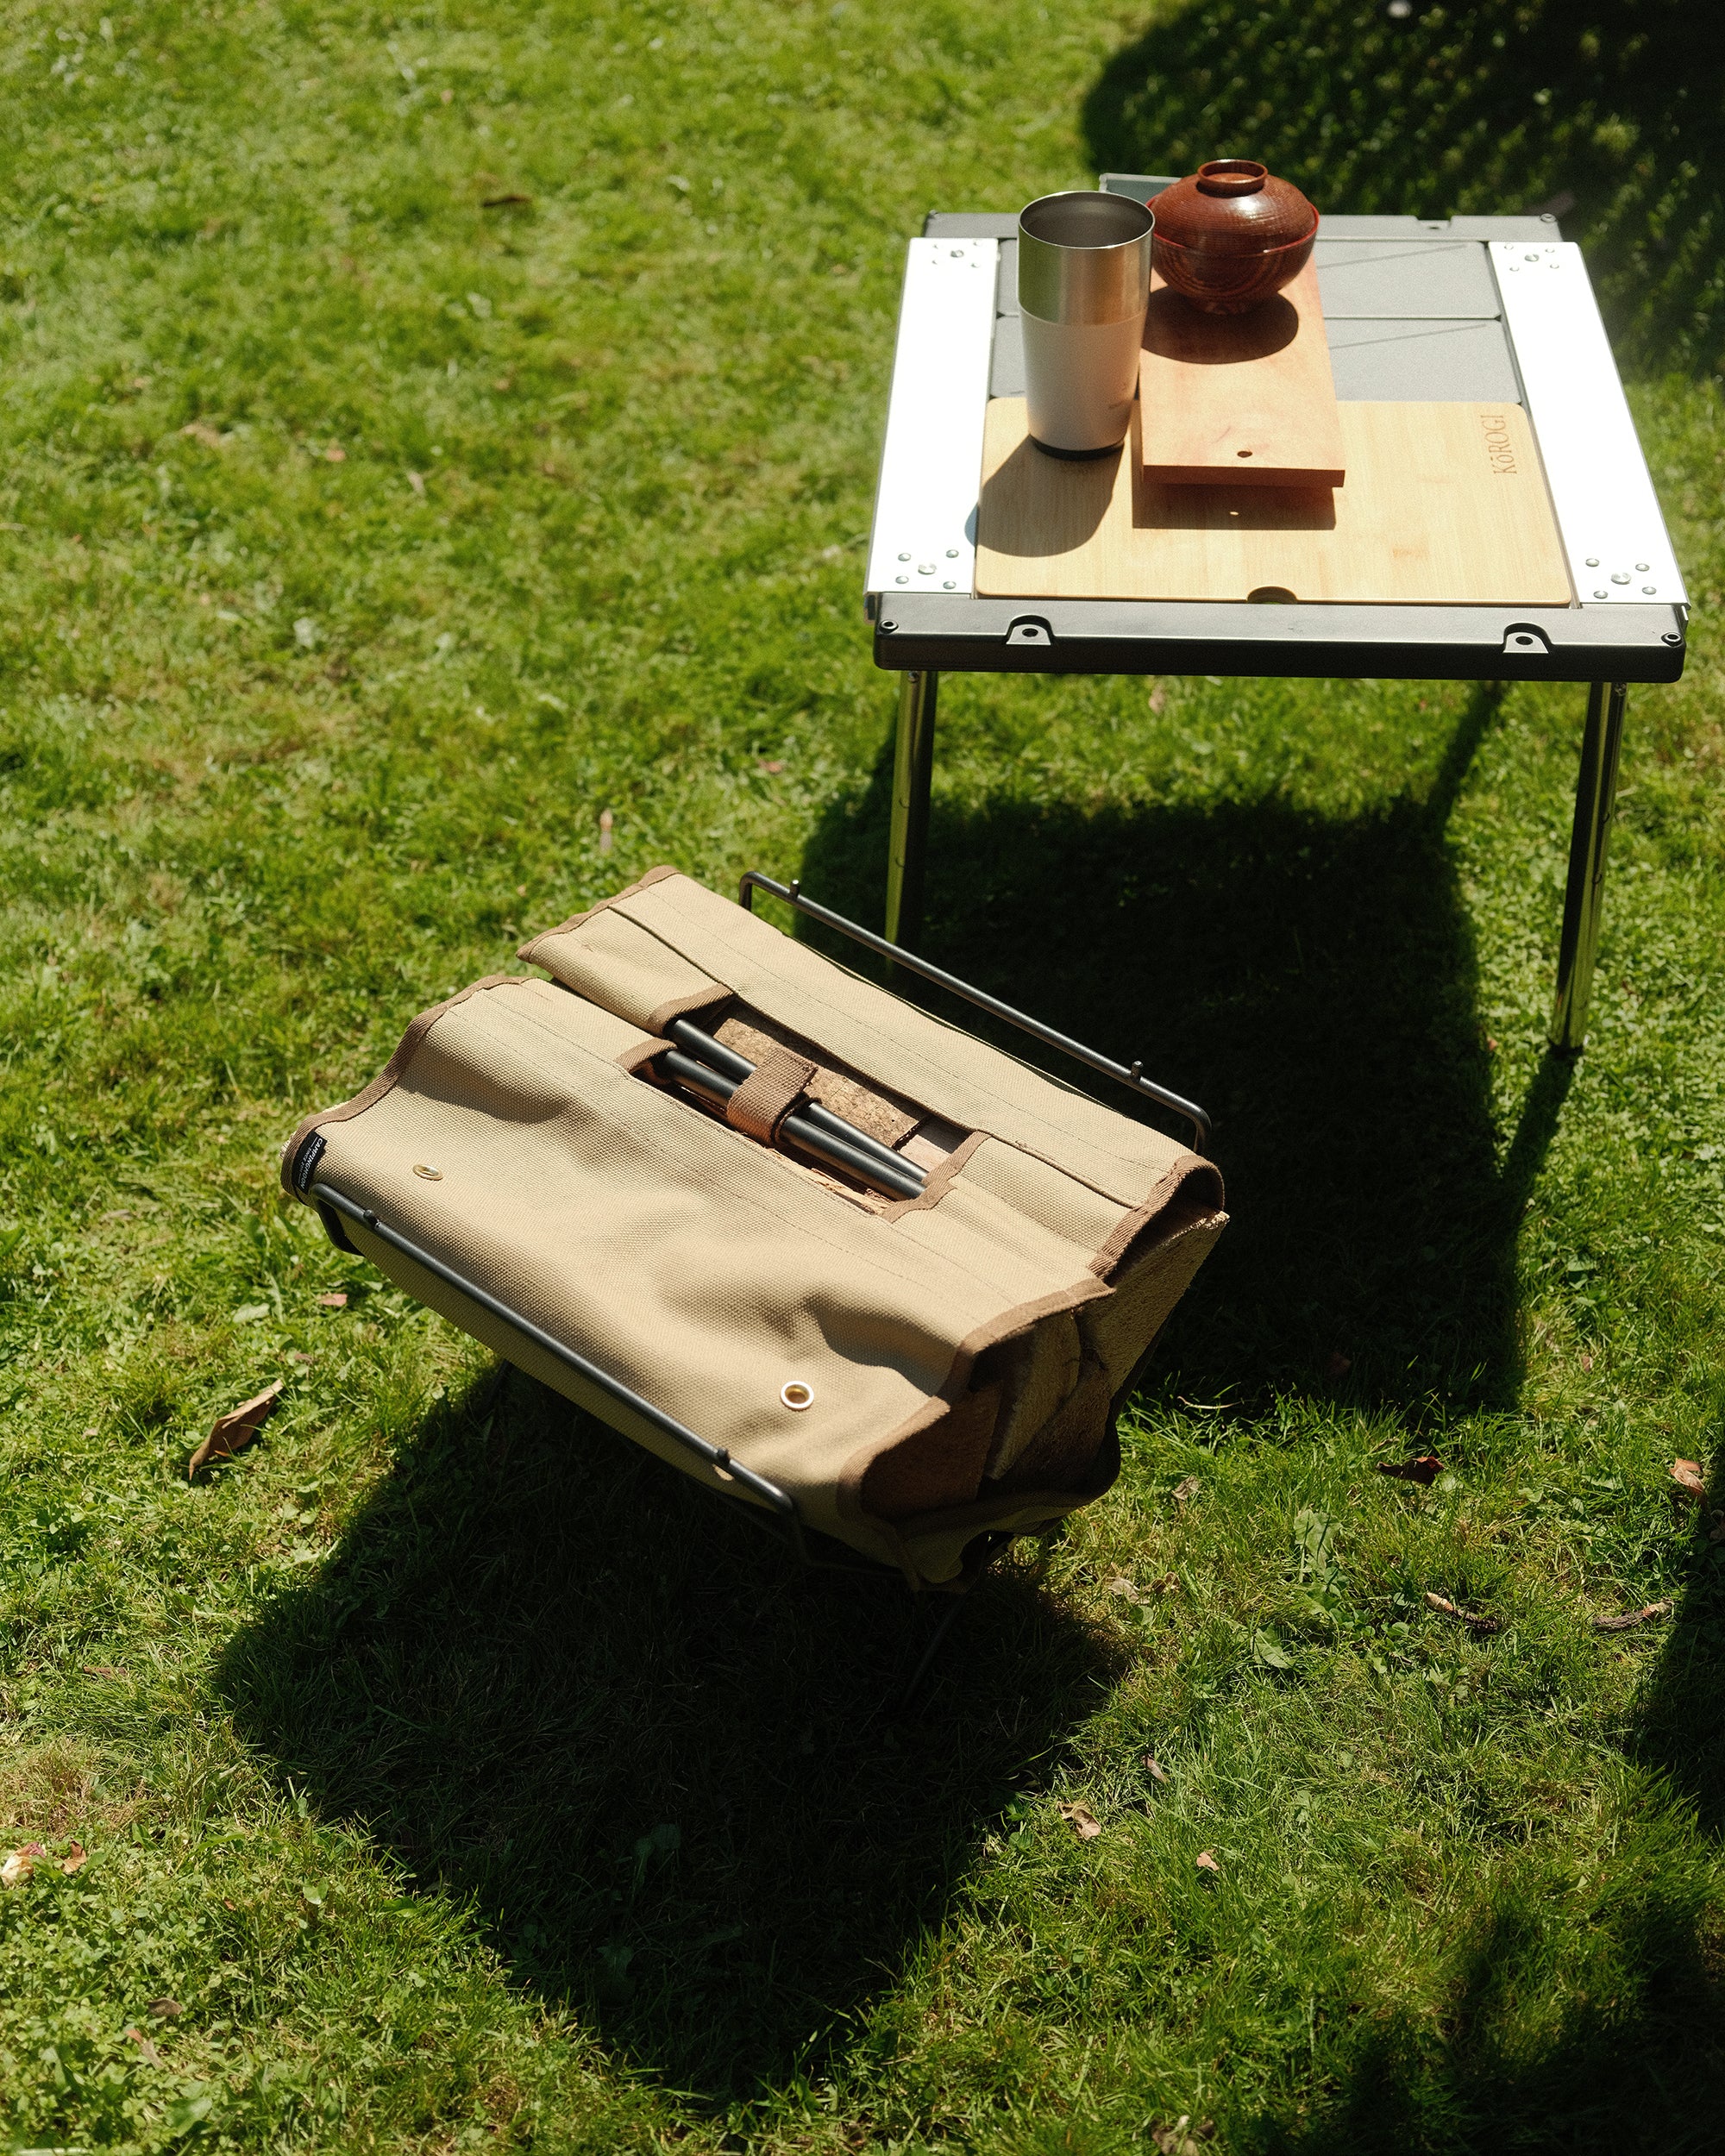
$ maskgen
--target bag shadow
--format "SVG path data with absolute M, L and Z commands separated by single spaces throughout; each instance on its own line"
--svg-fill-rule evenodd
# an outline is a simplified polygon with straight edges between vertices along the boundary
M 574 2007 L 623 2063 L 717 2104 L 783 2078 L 834 2038 L 934 1923 L 1004 1804 L 1058 1772 L 1063 1744 L 1119 1675 L 1109 1648 L 1010 1562 L 977 1586 L 911 1707 L 894 1705 L 947 1601 L 912 1596 L 899 1580 L 802 1571 L 751 1524 L 522 1375 L 501 1366 L 430 1416 L 349 1526 L 322 1577 L 277 1600 L 223 1654 L 218 1680 L 242 1731 L 323 1820 L 348 1821 L 398 1863 L 414 1888 L 469 1903 L 514 1983 Z

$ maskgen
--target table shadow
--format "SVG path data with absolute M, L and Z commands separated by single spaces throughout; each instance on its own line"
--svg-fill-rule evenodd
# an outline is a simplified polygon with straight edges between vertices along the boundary
M 1678 0 L 1534 0 L 1511 9 L 1489 0 L 1394 12 L 1370 0 L 1191 0 L 1126 42 L 1102 67 L 1083 103 L 1082 123 L 1095 169 L 1183 174 L 1213 156 L 1251 154 L 1303 189 L 1323 213 L 1400 214 L 1435 220 L 1457 214 L 1552 212 L 1583 248 L 1621 360 L 1651 372 L 1716 370 L 1725 329 L 1725 38 L 1702 31 L 1706 12 Z
M 1261 1404 L 1289 1388 L 1399 1409 L 1410 1432 L 1465 1407 L 1513 1405 L 1521 1382 L 1515 1266 L 1515 1230 L 1556 1124 L 1571 1067 L 1552 1058 L 1539 1066 L 1505 1157 L 1498 1159 L 1471 928 L 1444 836 L 1450 809 L 1497 697 L 1485 686 L 1471 696 L 1434 784 L 1357 816 L 1330 817 L 1276 797 L 1113 810 L 1000 794 L 963 809 L 935 796 L 928 847 L 925 951 L 940 964 L 1207 1106 L 1234 1221 L 1169 1328 L 1153 1381 L 1194 1399 Z M 864 798 L 835 805 L 812 836 L 798 871 L 809 894 L 866 921 L 878 920 L 892 778 L 886 752 Z
M 392 1470 L 363 1502 L 320 1577 L 279 1599 L 223 1652 L 217 1677 L 241 1731 L 321 1819 L 350 1823 L 398 1863 L 413 1889 L 470 1905 L 514 1984 L 573 2005 L 619 2062 L 714 2104 L 780 2083 L 837 2040 L 941 1915 L 1005 1803 L 1062 1772 L 1063 1742 L 1119 1677 L 1114 1650 L 1039 1590 L 1022 1558 L 976 1588 L 911 1708 L 893 1704 L 947 1601 L 912 1596 L 896 1579 L 802 1572 L 756 1527 L 526 1377 L 501 1366 L 463 1396 L 441 1404 L 401 1447 Z

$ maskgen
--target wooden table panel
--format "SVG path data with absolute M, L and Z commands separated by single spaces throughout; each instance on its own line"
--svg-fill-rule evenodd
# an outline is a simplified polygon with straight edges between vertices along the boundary
M 1337 409 L 1349 479 L 1338 490 L 1157 484 L 1142 476 L 1138 429 L 1114 456 L 1084 463 L 1051 458 L 1028 440 L 1023 398 L 996 398 L 988 406 L 975 586 L 982 596 L 1239 601 L 1286 594 L 1300 600 L 1393 604 L 1567 605 L 1573 596 L 1547 491 L 1526 416 L 1517 404 L 1346 403 Z

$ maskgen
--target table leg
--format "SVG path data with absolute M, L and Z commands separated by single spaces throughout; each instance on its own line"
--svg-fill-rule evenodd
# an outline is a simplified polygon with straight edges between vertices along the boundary
M 888 940 L 913 950 L 919 940 L 922 923 L 923 892 L 938 676 L 935 672 L 914 670 L 904 674 L 900 699 L 894 760 L 884 933 Z
M 1600 924 L 1607 843 L 1615 809 L 1626 691 L 1623 684 L 1595 683 L 1590 686 L 1578 778 L 1560 944 L 1556 993 L 1549 1034 L 1551 1048 L 1561 1054 L 1577 1054 L 1583 1049 Z

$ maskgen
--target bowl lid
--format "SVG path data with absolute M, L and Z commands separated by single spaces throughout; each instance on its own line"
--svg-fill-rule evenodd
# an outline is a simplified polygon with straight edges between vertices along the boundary
M 1245 158 L 1212 160 L 1152 197 L 1157 237 L 1195 250 L 1237 254 L 1258 253 L 1311 238 L 1318 222 L 1318 211 L 1295 186 L 1270 173 L 1263 164 Z

